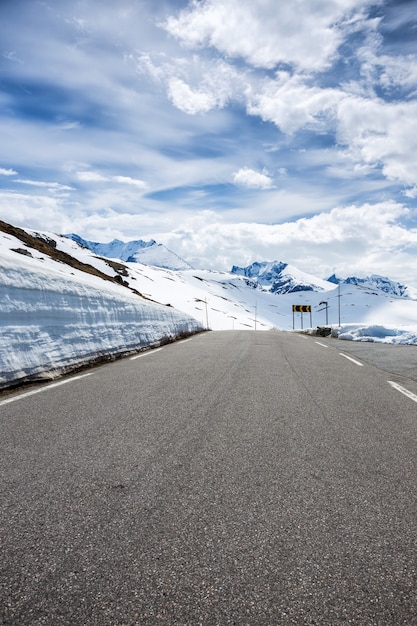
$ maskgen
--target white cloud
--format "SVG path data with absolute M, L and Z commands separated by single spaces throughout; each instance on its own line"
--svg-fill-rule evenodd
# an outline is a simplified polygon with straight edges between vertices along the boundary
M 16 226 L 26 227 L 30 227 L 41 230 L 49 230 L 57 233 L 68 232 L 72 232 L 73 228 L 72 216 L 67 211 L 63 210 L 62 203 L 62 197 L 57 195 L 48 193 L 28 194 L 0 190 L 0 219 Z
M 76 174 L 78 179 L 84 182 L 104 182 L 108 180 L 108 178 L 104 176 L 97 172 L 89 171 L 80 171 Z
M 138 187 L 142 189 L 146 189 L 147 188 L 147 184 L 143 181 L 138 179 L 134 179 L 128 176 L 114 176 L 113 179 L 114 180 L 119 183 L 122 184 L 132 185 Z
M 364 10 L 371 3 L 366 0 L 327 0 L 327 2 L 311 2 L 311 0 L 298 0 L 296 10 L 289 10 L 288 3 L 271 0 L 264 0 L 256 2 L 252 0 L 206 0 L 200 3 L 194 0 L 189 7 L 180 12 L 177 17 L 172 16 L 165 21 L 164 28 L 189 47 L 210 46 L 233 58 L 241 57 L 254 67 L 272 69 L 280 63 L 290 64 L 305 70 L 320 70 L 327 67 L 336 54 L 339 46 L 348 32 L 366 25 Z
M 127 176 L 119 175 L 105 176 L 98 172 L 94 171 L 86 170 L 81 171 L 77 171 L 76 174 L 78 180 L 89 183 L 98 183 L 111 182 L 113 181 L 119 184 L 131 185 L 142 189 L 146 189 L 147 185 L 145 181 Z
M 136 54 L 131 53 L 126 56 L 126 59 L 133 61 L 137 72 L 141 74 L 148 74 L 155 82 L 164 82 L 166 75 L 170 73 L 169 67 L 172 67 L 172 62 L 167 60 L 166 54 L 160 53 L 154 56 L 158 57 L 154 61 L 150 53 L 139 52 L 141 53 L 134 55 Z
M 385 87 L 395 87 L 399 86 L 409 88 L 413 90 L 413 95 L 416 96 L 417 84 L 417 55 L 412 55 L 393 57 L 383 55 L 378 58 L 377 62 L 381 69 L 381 73 L 379 79 L 380 84 Z
M 71 130 L 77 130 L 81 128 L 81 124 L 77 121 L 64 121 L 59 123 L 58 127 L 59 129 L 64 131 Z
M 354 161 L 374 167 L 381 167 L 383 173 L 388 179 L 395 180 L 407 185 L 414 185 L 417 178 L 417 161 L 415 157 L 417 153 L 417 101 L 387 103 L 377 99 L 367 100 L 361 98 L 349 97 L 340 102 L 338 106 L 338 142 L 348 146 L 347 155 Z
M 222 60 L 207 59 L 202 56 L 194 55 L 187 57 L 176 57 L 168 59 L 162 54 L 157 55 L 153 58 L 148 54 L 141 53 L 136 60 L 136 68 L 139 73 L 148 75 L 156 82 L 165 86 L 169 98 L 173 105 L 182 111 L 190 115 L 205 113 L 215 108 L 224 108 L 232 98 L 240 98 L 240 91 L 246 87 L 246 81 L 244 81 L 244 72 L 240 73 L 228 63 Z
M 417 263 L 416 259 L 417 239 L 417 229 L 408 229 L 401 223 L 409 214 L 408 208 L 392 201 L 374 204 L 354 205 L 337 208 L 314 216 L 280 224 L 229 223 L 213 212 L 201 212 L 184 222 L 180 230 L 154 236 L 196 266 L 227 270 L 234 264 L 244 266 L 256 260 L 279 260 L 293 264 L 303 270 L 325 278 L 335 271 L 342 276 L 376 273 L 389 276 L 416 286 Z
M 324 127 L 334 115 L 336 106 L 344 95 L 340 90 L 328 88 L 324 89 L 306 84 L 306 77 L 300 76 L 292 76 L 287 72 L 279 71 L 274 80 L 265 80 L 256 94 L 248 92 L 248 101 L 247 110 L 250 115 L 259 115 L 264 121 L 271 121 L 285 133 L 292 133 L 304 127 Z
M 15 182 L 29 186 L 42 187 L 48 188 L 49 190 L 64 191 L 71 191 L 73 188 L 69 186 L 56 182 L 37 181 L 33 180 L 25 179 L 15 179 L 14 183 Z
M 17 175 L 17 172 L 12 169 L 0 168 L 0 175 L 7 176 Z
M 417 198 L 417 185 L 415 185 L 403 191 L 403 193 L 406 197 L 411 198 Z
M 216 98 L 215 94 L 202 90 L 192 90 L 183 80 L 176 78 L 172 78 L 169 82 L 168 95 L 174 105 L 179 109 L 188 114 L 206 113 L 216 106 Z
M 259 172 L 247 167 L 243 167 L 233 174 L 233 180 L 235 184 L 250 188 L 259 189 L 269 189 L 273 186 L 273 182 L 271 178 L 266 170 Z
M 377 85 L 387 90 L 400 87 L 407 90 L 411 90 L 411 95 L 416 95 L 417 83 L 417 54 L 411 54 L 404 55 L 402 54 L 388 55 L 383 53 L 383 37 L 377 33 L 373 33 L 367 37 L 365 45 L 359 48 L 357 52 L 357 57 L 360 64 L 360 87 L 366 92 L 371 93 Z
M 16 52 L 14 51 L 3 51 L 1 54 L 1 56 L 9 61 L 15 62 L 21 64 L 23 64 L 23 61 L 17 57 Z

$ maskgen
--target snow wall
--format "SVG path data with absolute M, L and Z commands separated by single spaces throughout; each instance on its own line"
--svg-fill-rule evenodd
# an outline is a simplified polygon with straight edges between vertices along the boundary
M 30 271 L 23 258 L 21 267 L 3 260 L 0 267 L 0 389 L 28 380 L 54 377 L 84 364 L 97 361 L 173 340 L 203 330 L 199 322 L 186 314 L 169 307 L 146 301 L 124 287 L 75 270 L 73 279 L 63 267 L 62 275 L 49 269 Z

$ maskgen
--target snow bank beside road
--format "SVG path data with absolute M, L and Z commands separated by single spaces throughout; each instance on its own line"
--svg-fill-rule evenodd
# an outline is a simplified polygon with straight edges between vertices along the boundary
M 381 343 L 400 344 L 413 344 L 417 345 L 417 329 L 412 327 L 396 328 L 383 325 L 346 324 L 341 326 L 340 330 L 336 328 L 332 330 L 338 338 L 344 340 Z
M 0 262 L 0 389 L 13 383 L 42 376 L 46 372 L 51 376 L 104 356 L 125 353 L 202 330 L 201 326 L 193 317 L 169 307 L 146 301 L 124 287 L 84 273 L 44 256 L 33 258 L 10 249 L 4 252 Z

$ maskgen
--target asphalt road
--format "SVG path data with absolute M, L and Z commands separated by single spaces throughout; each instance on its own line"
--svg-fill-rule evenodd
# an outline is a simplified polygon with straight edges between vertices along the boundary
M 133 360 L 125 359 L 55 383 L 0 398 L 2 472 L 1 493 L 1 578 L 2 624 L 12 625 L 225 625 L 348 624 L 374 626 L 417 624 L 417 381 L 379 368 L 342 350 L 343 346 L 288 332 L 212 332 L 147 353 Z
M 344 340 L 339 340 L 335 338 L 327 337 L 325 338 L 316 338 L 317 341 L 335 349 L 351 355 L 368 364 L 373 365 L 390 373 L 410 378 L 417 382 L 417 345 L 374 343 L 365 341 L 363 342 Z

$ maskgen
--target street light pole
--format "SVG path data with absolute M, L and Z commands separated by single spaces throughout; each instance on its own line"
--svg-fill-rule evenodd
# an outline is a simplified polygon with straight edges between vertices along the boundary
M 204 299 L 204 300 L 197 298 L 195 298 L 195 302 L 203 303 L 205 304 L 206 322 L 206 329 L 209 330 L 209 324 L 208 313 L 207 298 Z
M 338 321 L 339 329 L 341 326 L 341 286 L 339 281 L 338 286 Z
M 319 307 L 321 305 L 325 305 L 326 317 L 326 327 L 328 324 L 328 303 L 327 301 L 323 301 L 319 303 Z
M 205 298 L 204 303 L 205 301 L 206 317 L 206 325 L 207 331 L 209 328 L 208 311 L 207 302 L 207 298 Z

